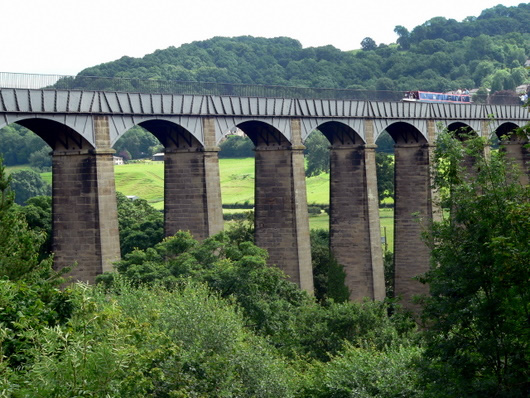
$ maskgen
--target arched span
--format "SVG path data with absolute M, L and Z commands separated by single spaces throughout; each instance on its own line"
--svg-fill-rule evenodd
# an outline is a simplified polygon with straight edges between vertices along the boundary
M 422 132 L 412 125 L 408 123 L 402 122 L 396 122 L 386 127 L 386 130 L 393 139 L 396 145 L 416 145 L 427 144 L 428 141 Z
M 337 123 L 342 125 L 354 131 L 358 134 L 362 141 L 365 141 L 364 123 L 364 119 L 359 119 L 349 118 L 340 120 L 325 118 L 301 118 L 301 138 L 303 143 L 314 130 L 320 130 L 320 126 L 330 123 L 334 124 Z
M 343 123 L 334 121 L 330 121 L 322 124 L 316 128 L 327 138 L 331 145 L 336 146 L 334 147 L 343 146 L 360 145 L 365 143 L 362 137 L 353 129 L 349 126 Z
M 155 117 L 141 117 L 123 116 L 111 117 L 109 123 L 111 146 L 113 146 L 118 140 L 120 138 L 133 127 L 138 125 L 150 130 L 145 126 L 151 126 L 152 129 L 157 131 L 167 129 L 162 126 L 178 126 L 178 129 L 183 129 L 194 137 L 196 141 L 203 145 L 204 143 L 204 130 L 202 120 L 201 118 L 175 115 L 176 116 Z M 156 136 L 157 133 L 150 131 Z M 163 141 L 157 136 L 161 142 Z
M 12 123 L 16 123 L 32 131 L 38 135 L 54 150 L 78 150 L 91 149 L 95 148 L 94 130 L 92 120 L 87 116 L 79 116 L 76 121 L 71 117 L 65 117 L 42 115 L 35 117 L 35 115 L 26 115 L 18 116 L 16 117 L 11 117 L 6 121 L 0 122 L 0 128 Z
M 238 128 L 242 129 L 240 125 L 252 125 L 252 123 L 261 123 L 270 126 L 280 132 L 287 140 L 291 142 L 291 120 L 288 118 L 261 117 L 257 118 L 241 117 L 221 117 L 214 120 L 215 126 L 215 135 L 216 143 L 218 144 L 231 132 Z
M 448 125 L 447 128 L 448 131 L 454 133 L 457 138 L 462 141 L 463 141 L 472 136 L 474 137 L 478 136 L 477 132 L 469 125 L 465 123 L 461 122 L 455 122 Z
M 271 125 L 260 121 L 247 121 L 237 125 L 253 142 L 256 147 L 270 149 L 291 148 L 291 143 L 285 135 L 277 129 Z
M 40 137 L 51 147 L 53 151 L 81 151 L 94 149 L 94 145 L 88 141 L 83 136 L 73 129 L 66 125 L 53 120 L 41 118 L 27 118 L 16 121 L 16 123 L 34 132 Z
M 520 127 L 514 123 L 510 122 L 500 124 L 495 130 L 494 133 L 500 140 L 505 141 L 527 141 L 529 137 L 521 137 L 515 134 L 515 130 Z
M 155 120 L 150 120 L 139 123 L 139 125 L 154 135 L 162 144 L 167 150 L 190 151 L 198 151 L 203 149 L 203 144 L 190 132 L 183 127 L 177 124 L 163 120 L 157 119 Z

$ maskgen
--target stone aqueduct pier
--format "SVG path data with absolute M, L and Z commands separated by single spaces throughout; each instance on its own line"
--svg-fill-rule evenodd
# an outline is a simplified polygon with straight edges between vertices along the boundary
M 465 126 L 484 136 L 495 132 L 501 135 L 527 123 L 529 119 L 529 111 L 518 106 L 471 105 L 337 100 L 282 99 L 201 95 L 141 94 L 109 92 L 0 88 L 0 127 L 15 122 L 35 132 L 49 144 L 53 151 L 53 246 L 57 268 L 79 263 L 72 273 L 76 280 L 92 281 L 99 273 L 112 269 L 112 263 L 120 258 L 115 189 L 111 147 L 123 133 L 138 124 L 156 136 L 165 147 L 165 233 L 170 236 L 178 230 L 190 230 L 199 240 L 223 229 L 218 159 L 218 143 L 229 130 L 236 126 L 243 130 L 255 143 L 255 224 L 257 245 L 269 250 L 271 263 L 276 264 L 304 289 L 313 291 L 303 152 L 303 142 L 313 130 L 318 129 L 329 139 L 331 148 L 330 202 L 330 223 L 331 249 L 340 263 L 344 265 L 352 300 L 365 298 L 382 299 L 385 295 L 376 180 L 375 141 L 385 129 L 395 140 L 395 291 L 406 298 L 425 289 L 411 278 L 428 268 L 428 252 L 420 237 L 422 226 L 415 219 L 418 213 L 425 221 L 433 217 L 429 169 L 434 141 L 439 126 L 455 129 Z M 526 183 L 530 156 L 522 142 L 504 142 L 507 152 L 525 171 Z

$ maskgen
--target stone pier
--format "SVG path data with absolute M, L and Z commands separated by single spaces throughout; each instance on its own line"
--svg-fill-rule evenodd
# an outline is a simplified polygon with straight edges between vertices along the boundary
M 116 196 L 112 155 L 115 151 L 110 148 L 107 117 L 94 116 L 94 128 L 98 149 L 90 149 L 86 143 L 81 140 L 61 139 L 62 143 L 68 142 L 70 146 L 56 143 L 53 153 L 53 162 L 52 199 L 54 268 L 59 269 L 77 264 L 69 275 L 73 281 L 82 281 L 93 283 L 96 276 L 103 272 L 112 270 L 112 263 L 120 259 L 120 252 Z
M 429 267 L 430 250 L 422 240 L 422 232 L 432 219 L 432 210 L 430 180 L 430 147 L 425 143 L 398 143 L 395 147 L 395 187 L 394 240 L 395 283 L 395 295 L 403 298 L 404 305 L 409 308 L 415 308 L 411 304 L 413 296 L 428 293 L 428 287 L 413 279 L 419 275 L 425 273 Z
M 255 168 L 255 239 L 258 246 L 268 250 L 269 254 L 269 263 L 277 265 L 289 276 L 291 281 L 298 284 L 304 290 L 313 292 L 313 284 L 305 178 L 303 148 L 300 138 L 300 120 L 294 120 L 290 123 L 293 134 L 293 145 L 286 141 L 278 132 L 263 126 L 258 126 L 251 124 L 243 127 L 244 131 L 252 138 L 256 145 Z
M 142 123 L 142 126 L 150 131 L 161 141 L 165 148 L 164 161 L 164 200 L 165 236 L 173 236 L 178 230 L 190 231 L 194 238 L 201 240 L 222 230 L 223 226 L 218 158 L 219 149 L 216 145 L 215 138 L 214 121 L 210 118 L 203 118 L 200 127 L 204 140 L 204 144 L 198 141 L 193 134 L 180 126 L 155 120 Z
M 370 226 L 371 221 L 379 225 L 379 214 L 371 214 L 370 210 L 369 201 L 374 199 L 369 197 L 367 187 L 367 156 L 364 145 L 337 145 L 331 147 L 330 170 L 330 247 L 336 259 L 344 268 L 346 275 L 346 284 L 350 291 L 350 300 L 361 301 L 365 298 L 376 299 L 383 299 L 385 294 L 380 241 L 380 231 L 376 236 L 372 236 Z M 375 243 L 379 250 L 378 263 L 374 263 L 372 247 Z M 379 268 L 379 273 L 374 274 L 374 267 Z M 374 198 L 377 201 L 377 190 Z M 375 156 L 370 161 L 375 162 Z M 375 289 L 376 284 L 380 289 Z

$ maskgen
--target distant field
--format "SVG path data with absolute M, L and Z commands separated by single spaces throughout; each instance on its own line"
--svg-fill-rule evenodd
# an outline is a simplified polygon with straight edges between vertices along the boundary
M 385 208 L 383 209 L 379 209 L 380 218 L 381 234 L 382 238 L 386 236 L 386 243 L 388 247 L 388 250 L 393 251 L 393 243 L 394 239 L 393 208 Z M 320 214 L 322 215 L 316 216 L 310 216 L 309 219 L 310 229 L 329 229 L 329 216 L 325 213 Z M 382 244 L 384 250 L 384 241 Z
M 16 171 L 30 169 L 30 167 L 26 165 L 18 165 L 16 166 L 6 166 L 5 169 L 7 175 L 8 175 Z
M 154 162 L 149 161 L 142 163 L 131 163 L 124 165 L 115 166 L 114 170 L 115 174 L 116 190 L 127 196 L 137 196 L 148 201 L 153 206 L 158 209 L 163 209 L 164 187 L 164 166 L 163 162 Z

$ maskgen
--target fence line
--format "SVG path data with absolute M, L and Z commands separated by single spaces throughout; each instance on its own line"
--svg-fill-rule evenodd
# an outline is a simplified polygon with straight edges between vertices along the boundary
M 154 93 L 231 96 L 271 98 L 293 98 L 316 99 L 389 101 L 399 101 L 403 99 L 405 91 L 388 91 L 318 88 L 266 85 L 218 83 L 214 82 L 200 82 L 169 80 L 85 76 L 79 75 L 75 76 L 15 73 L 7 72 L 0 72 L 0 88 L 84 90 L 139 93 Z M 501 92 L 481 98 L 479 102 L 484 103 L 495 103 L 507 105 L 521 105 L 521 99 L 514 93 Z
M 119 78 L 111 78 L 91 76 L 78 76 L 50 75 L 0 72 L 0 88 L 46 89 L 86 90 L 149 93 L 187 94 L 206 95 L 235 96 L 275 98 L 355 99 L 364 100 L 400 100 L 403 96 L 403 92 L 365 90 L 337 89 L 245 84 L 237 84 L 208 82 L 172 81 L 149 79 Z

